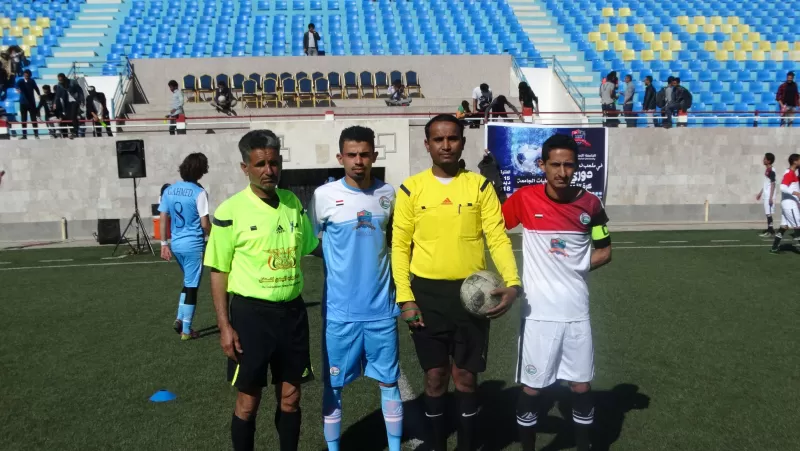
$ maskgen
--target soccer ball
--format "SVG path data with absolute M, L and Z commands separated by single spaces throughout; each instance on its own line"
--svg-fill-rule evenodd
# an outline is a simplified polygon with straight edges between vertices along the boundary
M 226 102 L 226 96 L 222 95 L 221 95 L 217 97 L 217 102 L 220 104 L 222 104 Z
M 490 271 L 483 270 L 475 273 L 466 278 L 462 284 L 460 290 L 460 294 L 461 302 L 467 312 L 475 316 L 484 318 L 487 311 L 497 306 L 501 301 L 501 296 L 489 294 L 493 289 L 504 287 L 504 282 L 498 275 Z

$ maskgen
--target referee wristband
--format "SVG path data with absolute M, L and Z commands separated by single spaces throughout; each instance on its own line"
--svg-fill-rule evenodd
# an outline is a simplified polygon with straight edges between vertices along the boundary
M 169 242 L 167 241 L 161 241 L 161 246 L 168 246 L 169 244 Z

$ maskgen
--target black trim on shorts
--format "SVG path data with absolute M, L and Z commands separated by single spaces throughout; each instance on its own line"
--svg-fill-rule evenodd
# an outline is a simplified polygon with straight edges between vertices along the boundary
M 524 346 L 524 334 L 526 327 L 526 319 L 523 312 L 520 319 L 520 325 L 518 345 L 517 366 L 515 377 L 518 383 L 521 381 L 522 365 Z
M 212 223 L 214 226 L 223 227 L 228 227 L 233 225 L 233 221 L 231 220 L 222 220 L 215 218 L 212 219 Z

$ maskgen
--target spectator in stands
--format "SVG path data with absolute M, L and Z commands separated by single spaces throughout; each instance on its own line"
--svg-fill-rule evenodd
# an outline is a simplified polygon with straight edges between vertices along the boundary
M 11 64 L 11 74 L 18 77 L 23 75 L 23 67 L 28 65 L 28 61 L 21 47 L 17 45 L 12 45 L 5 51 L 8 53 Z
M 623 111 L 626 118 L 626 125 L 629 129 L 637 126 L 637 114 L 633 112 L 635 90 L 635 86 L 632 80 L 632 76 L 627 74 L 624 78 L 625 84 L 625 89 L 623 97 Z
M 473 91 L 472 97 L 473 101 L 473 110 L 477 113 L 484 113 L 491 104 L 493 100 L 493 96 L 488 84 L 483 83 L 476 87 Z
M 389 99 L 385 101 L 388 106 L 407 106 L 411 104 L 412 99 L 408 98 L 405 92 L 405 88 L 399 79 L 393 81 L 392 86 L 388 88 Z
M 0 101 L 6 100 L 6 90 L 13 87 L 15 78 L 11 69 L 11 60 L 10 55 L 6 52 L 0 52 Z
M 61 73 L 57 75 L 59 83 L 56 88 L 55 96 L 56 98 L 56 115 L 62 119 L 61 127 L 67 127 L 71 125 L 72 129 L 69 135 L 71 139 L 79 135 L 80 131 L 80 118 L 81 108 L 85 100 L 83 90 L 77 82 L 73 82 L 67 78 L 65 74 Z M 66 128 L 62 128 L 62 134 L 65 138 L 67 134 Z
M 679 77 L 674 77 L 673 98 L 674 102 L 677 106 L 676 108 L 679 115 L 685 115 L 691 106 L 692 102 L 692 95 L 685 87 L 680 84 L 681 81 Z M 688 122 L 678 122 L 678 127 L 684 127 L 688 126 Z
M 230 89 L 225 81 L 219 81 L 215 90 L 214 97 L 209 103 L 219 112 L 229 116 L 237 114 L 232 108 L 237 104 L 237 100 L 233 96 Z
M 40 110 L 44 110 L 41 116 L 47 123 L 46 125 L 52 138 L 57 138 L 58 135 L 54 128 L 55 126 L 54 121 L 56 118 L 55 112 L 56 108 L 55 97 L 51 90 L 50 85 L 43 85 L 42 88 L 43 93 L 39 97 L 39 103 L 37 106 L 37 114 Z
M 96 91 L 95 86 L 88 86 L 88 94 L 86 101 L 86 111 L 87 119 L 93 120 L 93 137 L 102 137 L 104 127 L 108 137 L 113 136 L 110 126 L 109 115 L 109 111 L 107 107 L 107 100 L 104 93 Z
M 170 80 L 168 83 L 169 88 L 172 93 L 172 97 L 171 101 L 170 110 L 167 116 L 170 122 L 169 132 L 171 135 L 180 134 L 185 134 L 185 131 L 177 132 L 176 120 L 179 116 L 184 114 L 184 97 L 179 87 L 178 83 L 174 80 Z
M 793 125 L 793 117 L 798 106 L 800 106 L 800 96 L 797 84 L 794 80 L 795 73 L 791 71 L 787 73 L 786 81 L 780 85 L 776 95 L 776 99 L 780 105 L 781 117 L 780 127 L 786 125 L 790 127 Z
M 653 86 L 653 81 L 652 76 L 646 76 L 644 81 L 645 89 L 645 93 L 642 106 L 642 111 L 646 114 L 647 120 L 647 127 L 650 128 L 654 127 L 653 117 L 656 110 L 656 92 Z
M 513 122 L 513 119 L 509 119 L 505 107 L 507 106 L 511 108 L 517 115 L 520 120 L 522 119 L 521 114 L 514 105 L 510 103 L 504 95 L 500 95 L 495 99 L 494 99 L 488 108 L 484 111 L 484 122 L 488 122 L 490 116 L 497 120 L 505 122 Z
M 526 108 L 529 108 L 538 115 L 539 110 L 538 105 L 538 98 L 535 94 L 532 89 L 527 82 L 523 81 L 518 84 L 519 98 L 524 112 Z
M 615 104 L 618 97 L 616 90 L 618 81 L 616 71 L 611 71 L 606 77 L 605 81 L 601 85 L 600 94 L 605 127 L 618 127 L 618 119 L 615 118 L 618 116 L 618 111 Z
M 318 56 L 318 42 L 320 39 L 319 33 L 315 31 L 315 27 L 314 23 L 309 23 L 308 27 L 308 31 L 304 34 L 303 41 L 303 46 L 305 54 L 309 56 Z
M 470 128 L 480 128 L 480 119 L 472 119 L 475 115 L 471 112 L 468 100 L 463 100 L 457 110 L 456 118 L 460 120 L 465 127 L 467 126 Z
M 38 110 L 36 100 L 34 93 L 40 97 L 41 93 L 36 83 L 32 78 L 32 74 L 30 70 L 26 69 L 23 73 L 23 77 L 17 81 L 16 89 L 20 96 L 19 105 L 23 131 L 22 139 L 27 139 L 27 123 L 29 118 L 33 125 L 35 138 L 39 140 L 38 125 Z

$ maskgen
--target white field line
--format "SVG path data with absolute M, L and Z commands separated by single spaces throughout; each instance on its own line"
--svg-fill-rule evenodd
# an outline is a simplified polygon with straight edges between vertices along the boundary
M 52 259 L 50 260 L 39 260 L 40 263 L 48 263 L 65 262 L 74 261 L 74 259 Z
M 688 241 L 659 241 L 660 244 L 664 244 L 681 243 L 688 243 Z
M 162 260 L 160 261 L 130 262 L 124 263 L 94 263 L 82 264 L 60 265 L 55 265 L 33 266 L 22 267 L 0 268 L 0 271 L 27 270 L 44 269 L 64 268 L 87 267 L 110 266 L 115 266 L 136 265 L 145 264 L 168 263 Z
M 718 243 L 735 242 L 740 242 L 740 240 L 711 240 L 712 243 Z

